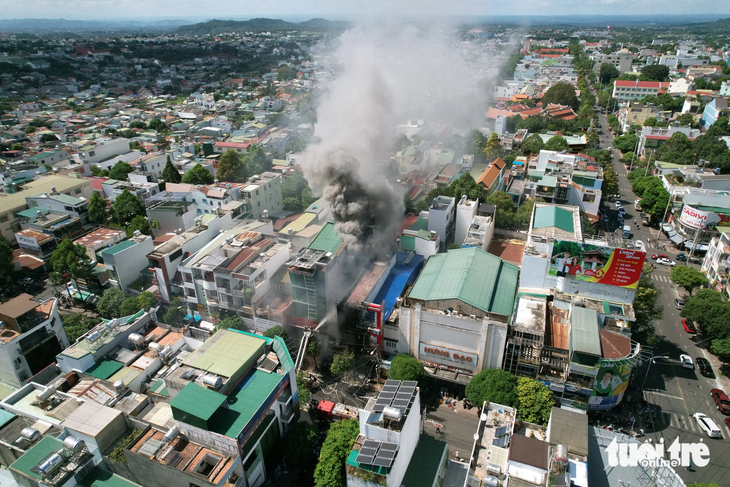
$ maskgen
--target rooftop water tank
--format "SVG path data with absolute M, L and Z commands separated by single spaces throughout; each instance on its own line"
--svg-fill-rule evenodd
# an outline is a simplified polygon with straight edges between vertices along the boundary
M 59 468 L 63 465 L 63 458 L 58 453 L 54 453 L 49 456 L 38 465 L 37 469 L 44 478 L 49 476 Z
M 37 430 L 30 427 L 26 427 L 21 430 L 21 437 L 22 437 L 30 441 L 36 441 L 40 436 L 40 432 Z
M 63 441 L 63 448 L 73 451 L 77 453 L 83 450 L 85 446 L 85 441 L 81 439 L 71 436 L 67 436 Z

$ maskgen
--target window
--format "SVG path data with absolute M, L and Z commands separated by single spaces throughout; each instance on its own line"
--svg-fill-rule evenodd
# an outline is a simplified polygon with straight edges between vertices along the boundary
M 384 338 L 384 343 L 385 347 L 395 349 L 397 348 L 397 340 L 385 339 Z
M 4 214 L 0 216 L 0 223 L 3 223 L 8 221 L 9 219 L 8 215 L 6 214 Z
M 259 194 L 259 189 L 257 189 L 255 193 L 256 196 L 260 195 Z

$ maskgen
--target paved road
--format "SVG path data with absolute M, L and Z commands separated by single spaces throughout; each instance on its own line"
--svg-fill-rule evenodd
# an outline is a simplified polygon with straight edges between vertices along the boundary
M 659 303 L 664 309 L 663 317 L 655 326 L 660 342 L 654 349 L 654 356 L 668 356 L 667 360 L 659 359 L 649 370 L 645 385 L 646 397 L 650 403 L 659 406 L 661 412 L 655 425 L 656 431 L 646 435 L 654 441 L 664 438 L 665 444 L 670 443 L 678 436 L 682 442 L 705 442 L 710 447 L 710 464 L 691 473 L 680 467 L 676 470 L 685 482 L 713 483 L 723 486 L 730 485 L 730 430 L 725 424 L 725 417 L 717 411 L 709 393 L 711 388 L 720 388 L 730 392 L 730 379 L 719 375 L 714 379 L 705 378 L 696 371 L 683 368 L 678 364 L 678 356 L 684 352 L 693 357 L 705 357 L 711 362 L 715 371 L 719 370 L 720 363 L 707 349 L 708 343 L 700 337 L 687 334 L 681 324 L 681 318 L 674 302 L 681 290 L 669 280 L 670 268 L 658 265 L 651 277 L 659 293 Z M 658 245 L 665 245 L 667 250 L 657 250 L 657 229 L 643 226 L 634 219 L 627 219 L 628 223 L 632 226 L 633 238 L 648 242 L 647 253 L 663 253 L 675 260 L 679 251 L 662 235 Z M 626 177 L 628 171 L 620 161 L 618 151 L 614 150 L 614 166 L 618 176 L 621 199 L 628 214 L 638 217 L 638 212 L 632 209 L 636 198 Z M 721 427 L 723 439 L 708 438 L 699 428 L 692 416 L 696 412 L 703 412 L 712 418 Z M 603 148 L 611 147 L 611 140 L 606 115 L 600 114 L 599 119 L 604 134 L 601 138 Z M 615 211 L 610 210 L 609 230 L 614 230 L 617 226 Z
M 477 429 L 478 419 L 477 408 L 463 409 L 463 402 L 458 402 L 455 408 L 450 408 L 443 404 L 439 405 L 437 410 L 428 412 L 424 421 L 423 433 L 449 443 L 449 460 L 455 460 L 457 451 L 460 458 L 469 458 L 470 453 L 473 446 L 473 436 Z M 436 431 L 436 424 L 440 425 L 441 434 Z

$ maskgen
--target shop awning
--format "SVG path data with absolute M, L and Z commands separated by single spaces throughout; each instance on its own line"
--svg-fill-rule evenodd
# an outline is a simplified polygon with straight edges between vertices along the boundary
M 676 245 L 678 245 L 682 244 L 683 240 L 679 235 L 675 234 L 669 237 L 670 241 Z
M 671 225 L 667 223 L 663 223 L 665 224 L 662 224 L 662 230 L 666 232 L 672 232 L 674 231 Z

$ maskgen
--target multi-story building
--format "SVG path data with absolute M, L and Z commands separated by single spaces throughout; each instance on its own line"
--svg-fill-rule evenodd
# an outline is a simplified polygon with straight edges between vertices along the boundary
M 156 236 L 183 231 L 194 227 L 197 214 L 194 202 L 187 200 L 188 195 L 181 194 L 177 193 L 173 194 L 160 193 L 161 198 L 157 198 L 151 199 L 151 203 L 146 210 L 150 222 L 155 222 L 153 229 L 153 235 Z
M 69 343 L 58 312 L 58 301 L 54 298 L 41 303 L 32 300 L 30 295 L 22 294 L 0 305 L 0 361 L 0 381 L 18 388 L 27 380 L 54 362 L 54 357 L 69 345 Z
M 280 337 L 272 339 L 233 330 L 220 330 L 182 361 L 179 367 L 167 375 L 164 380 L 170 399 L 169 406 L 177 426 L 166 431 L 153 427 L 148 428 L 124 450 L 130 467 L 139 484 L 152 487 L 175 485 L 223 486 L 227 485 L 257 487 L 267 480 L 276 460 L 269 455 L 276 444 L 298 417 L 297 389 L 294 365 L 284 342 Z M 189 457 L 192 461 L 180 462 L 174 455 Z M 178 446 L 165 449 L 165 444 Z
M 146 256 L 153 250 L 154 246 L 151 236 L 137 234 L 131 238 L 125 240 L 105 249 L 99 254 L 105 268 L 110 272 L 112 282 L 122 290 L 128 289 L 130 285 L 140 277 L 140 273 L 148 267 L 148 261 Z
M 719 97 L 717 98 L 713 98 L 712 101 L 705 105 L 705 106 L 700 123 L 703 128 L 707 129 L 712 125 L 722 116 L 728 116 L 730 113 L 730 108 L 728 105 L 728 97 Z
M 688 125 L 684 126 L 676 124 L 672 124 L 668 127 L 642 127 L 637 148 L 637 155 L 643 155 L 647 149 L 655 150 L 662 145 L 676 133 L 682 133 L 687 136 L 691 141 L 701 134 L 699 129 L 693 129 Z
M 129 153 L 133 152 L 133 157 L 139 157 L 139 151 L 130 151 L 129 139 L 123 138 L 119 138 L 103 141 L 98 141 L 94 144 L 85 146 L 78 151 L 78 156 L 82 163 L 94 164 L 106 169 L 114 165 L 119 160 L 119 156 L 125 156 L 124 161 L 128 160 Z
M 643 126 L 648 118 L 655 118 L 662 121 L 663 112 L 660 107 L 648 104 L 635 103 L 631 102 L 626 106 L 621 106 L 618 117 L 622 132 L 623 131 L 627 133 L 632 125 L 636 125 Z
M 58 193 L 52 192 L 34 195 L 26 197 L 26 203 L 29 209 L 37 208 L 41 210 L 45 210 L 52 211 L 56 213 L 63 213 L 71 217 L 75 217 L 81 221 L 82 225 L 88 224 L 87 213 L 88 213 L 89 199 L 83 196 L 76 197 Z
M 86 248 L 86 252 L 92 262 L 97 262 L 97 257 L 96 252 L 102 249 L 109 247 L 126 239 L 127 237 L 126 231 L 118 229 L 100 227 L 93 231 L 84 235 L 78 239 L 74 240 L 74 244 L 81 245 Z
M 723 231 L 718 236 L 714 236 L 709 243 L 707 252 L 703 260 L 702 267 L 702 271 L 707 275 L 711 285 L 720 292 L 730 296 L 728 293 L 728 272 L 730 268 L 730 234 Z
M 21 229 L 21 218 L 16 215 L 27 209 L 26 198 L 39 194 L 52 193 L 62 194 L 78 198 L 90 198 L 93 192 L 90 180 L 73 177 L 52 175 L 26 183 L 21 191 L 13 193 L 0 193 L 0 233 L 13 243 L 15 239 L 15 233 Z
M 440 237 L 441 243 L 441 251 L 445 248 L 448 243 L 453 241 L 455 228 L 456 216 L 456 202 L 455 198 L 443 195 L 435 197 L 428 211 L 428 232 L 435 232 Z
M 602 64 L 610 64 L 619 70 L 620 74 L 623 74 L 631 70 L 632 62 L 632 52 L 625 48 L 610 54 L 595 54 L 594 57 L 595 62 L 594 69 L 597 75 Z
M 620 101 L 627 100 L 634 100 L 641 99 L 647 96 L 655 96 L 666 92 L 669 88 L 669 82 L 640 81 L 620 80 L 615 80 L 612 96 Z
M 15 234 L 18 245 L 24 254 L 31 255 L 47 262 L 51 257 L 54 250 L 57 246 L 57 239 L 52 235 L 29 229 L 25 229 Z
M 259 218 L 265 209 L 271 216 L 283 210 L 282 188 L 282 181 L 281 174 L 270 172 L 265 172 L 258 175 L 251 176 L 245 185 L 236 184 L 240 191 L 240 199 L 245 202 L 246 206 L 245 210 L 251 214 L 253 218 Z
M 478 248 L 471 247 L 453 250 L 430 257 L 411 289 L 407 291 L 399 305 L 399 321 L 396 337 L 386 325 L 385 338 L 397 341 L 397 353 L 409 353 L 425 363 L 435 376 L 461 383 L 467 383 L 473 375 L 487 368 L 500 368 L 502 363 L 508 328 L 512 314 L 520 269 Z
M 275 238 L 267 238 L 260 232 L 237 227 L 222 234 L 201 250 L 186 260 L 181 268 L 186 302 L 194 309 L 204 306 L 209 314 L 225 312 L 241 315 L 253 319 L 253 307 L 272 287 L 270 278 L 289 260 L 289 245 L 277 243 Z M 254 226 L 264 226 L 259 222 L 255 222 Z

